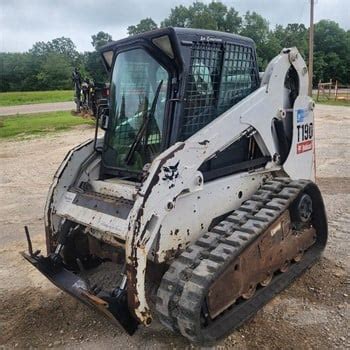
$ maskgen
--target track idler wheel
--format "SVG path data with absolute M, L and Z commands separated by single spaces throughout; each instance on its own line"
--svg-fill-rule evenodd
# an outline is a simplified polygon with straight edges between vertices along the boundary
M 311 197 L 307 194 L 303 193 L 293 204 L 291 207 L 291 216 L 292 222 L 296 223 L 303 224 L 310 222 L 312 216 L 313 210 L 313 205 Z

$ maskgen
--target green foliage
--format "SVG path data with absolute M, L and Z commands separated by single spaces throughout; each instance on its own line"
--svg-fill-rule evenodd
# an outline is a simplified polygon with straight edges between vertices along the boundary
M 174 8 L 171 9 L 170 14 L 168 17 L 161 22 L 161 27 L 172 27 L 170 26 L 176 27 L 174 26 L 181 27 L 188 27 L 190 26 L 189 19 L 190 21 L 190 16 L 189 9 L 183 5 L 179 5 Z
M 110 34 L 101 31 L 91 37 L 94 51 L 81 53 L 77 52 L 75 44 L 68 38 L 62 37 L 46 42 L 37 42 L 27 53 L 0 53 L 0 91 L 25 91 L 55 89 L 69 89 L 73 88 L 71 73 L 74 67 L 78 68 L 84 78 L 90 78 L 97 82 L 103 82 L 108 80 L 98 49 L 113 39 Z M 285 26 L 277 25 L 274 29 L 270 29 L 268 21 L 256 12 L 247 12 L 242 16 L 233 8 L 219 1 L 214 1 L 207 3 L 197 1 L 188 6 L 180 5 L 171 9 L 168 17 L 161 21 L 159 27 L 175 26 L 180 27 L 208 29 L 240 34 L 251 38 L 256 42 L 259 69 L 264 70 L 269 61 L 280 52 L 282 48 L 296 46 L 306 60 L 308 55 L 308 29 L 302 24 L 292 23 Z M 314 71 L 314 86 L 321 80 L 337 79 L 340 83 L 349 84 L 350 74 L 350 31 L 344 31 L 335 21 L 322 20 L 315 24 Z M 158 24 L 151 18 L 144 18 L 138 24 L 127 27 L 129 36 L 158 28 Z
M 260 15 L 255 12 L 248 12 L 244 16 L 243 24 L 239 34 L 253 39 L 257 47 L 257 53 L 259 66 L 260 70 L 264 69 L 268 62 L 275 56 L 276 47 L 280 44 L 276 41 L 274 36 L 270 34 L 269 25 L 268 21 Z
M 190 26 L 193 28 L 202 28 L 206 27 L 208 29 L 216 29 L 217 26 L 216 19 L 212 14 L 206 4 L 200 2 L 196 2 L 191 6 L 189 8 L 190 22 Z
M 241 28 L 240 34 L 248 37 L 254 40 L 255 43 L 264 43 L 268 40 L 269 26 L 269 22 L 260 15 L 255 12 L 250 12 L 248 11 L 245 15 L 242 30 Z
M 47 42 L 38 42 L 33 45 L 32 49 L 25 53 L 0 53 L 0 91 L 25 91 L 40 90 L 63 89 L 68 89 L 72 88 L 71 73 L 74 66 L 78 65 L 80 55 L 71 39 L 63 37 Z
M 207 5 L 201 2 L 196 2 L 189 6 L 188 8 L 182 5 L 177 6 L 171 10 L 171 12 L 169 16 L 161 22 L 161 27 L 175 26 L 179 27 L 198 28 L 215 30 L 227 32 L 237 32 L 241 25 L 242 20 L 237 11 L 235 11 L 233 7 L 229 8 L 221 2 L 214 2 L 214 1 Z
M 84 78 L 88 78 L 93 80 L 95 82 L 103 82 L 107 81 L 108 77 L 105 69 L 103 63 L 101 56 L 98 50 L 103 46 L 112 41 L 112 36 L 109 34 L 101 31 L 94 35 L 91 36 L 92 41 L 91 44 L 96 50 L 92 52 L 86 52 L 80 56 L 81 60 L 81 64 L 79 68 L 80 72 Z
M 48 43 L 42 42 L 38 42 L 33 45 L 32 49 L 29 50 L 29 54 L 30 53 L 37 57 L 45 58 L 48 54 L 54 54 L 61 55 L 67 59 L 71 65 L 75 64 L 79 54 L 76 49 L 76 46 L 70 38 L 60 37 L 47 42 Z
M 69 112 L 51 112 L 49 113 L 42 113 L 34 115 L 23 115 L 4 117 L 0 117 L 0 138 L 5 138 L 17 136 L 26 136 L 64 130 L 78 125 L 85 124 L 93 125 L 94 123 L 91 119 L 87 119 L 72 116 Z
M 308 55 L 308 30 L 303 24 L 293 23 L 289 24 L 285 27 L 277 25 L 274 30 L 270 29 L 268 21 L 256 12 L 247 12 L 242 18 L 233 7 L 228 7 L 220 1 L 213 1 L 208 4 L 196 0 L 192 5 L 186 6 L 182 5 L 176 6 L 170 10 L 170 15 L 160 22 L 160 27 L 166 27 L 170 26 L 216 30 L 240 34 L 252 38 L 256 44 L 257 50 L 259 69 L 264 70 L 269 61 L 280 52 L 283 48 L 296 46 L 306 60 Z M 314 83 L 315 86 L 319 80 L 327 81 L 331 79 L 335 79 L 344 84 L 349 83 L 350 71 L 350 31 L 342 30 L 337 23 L 332 21 L 322 20 L 315 25 Z M 142 20 L 138 25 L 128 27 L 139 32 L 153 29 L 140 24 L 146 20 Z M 158 26 L 152 21 L 154 27 Z
M 331 79 L 335 79 L 343 83 L 349 83 L 350 73 L 350 48 L 349 31 L 347 32 L 343 29 L 339 27 L 339 24 L 333 21 L 326 20 L 322 20 L 315 24 L 314 33 L 315 50 L 314 65 L 315 65 L 314 72 L 314 84 L 317 84 L 318 80 L 327 81 Z
M 84 76 L 90 78 L 94 81 L 97 82 L 103 82 L 107 81 L 108 77 L 102 61 L 100 53 L 96 51 L 92 52 L 86 52 L 84 55 L 84 65 L 86 70 L 86 74 L 82 76 Z
M 97 51 L 81 53 L 78 52 L 74 43 L 68 38 L 62 37 L 46 42 L 37 42 L 27 53 L 0 53 L 0 92 L 11 91 L 55 90 L 58 89 L 73 89 L 72 74 L 73 68 L 77 67 L 84 78 L 91 78 L 97 82 L 105 82 L 108 78 L 99 53 Z M 111 34 L 100 32 L 92 36 L 92 43 L 96 50 L 108 42 L 112 40 Z
M 91 45 L 96 49 L 94 50 L 98 50 L 103 46 L 109 42 L 112 41 L 112 36 L 109 34 L 102 31 L 101 31 L 94 35 L 91 36 L 92 40 Z
M 62 102 L 71 101 L 74 94 L 73 90 L 54 90 L 52 91 L 37 91 L 15 92 L 4 92 L 0 93 L 0 106 L 10 106 L 27 104 L 38 103 Z
M 72 67 L 66 59 L 63 54 L 50 53 L 44 57 L 41 67 L 40 73 L 37 75 L 38 83 L 41 89 L 46 90 L 50 90 L 55 89 L 56 86 L 59 86 L 64 89 L 68 89 L 72 87 L 71 78 Z
M 40 63 L 38 59 L 29 53 L 0 53 L 0 91 L 33 90 L 38 88 L 38 84 L 37 75 L 40 70 Z
M 144 32 L 153 30 L 158 28 L 156 23 L 150 18 L 147 18 L 143 19 L 136 25 L 129 26 L 127 29 L 128 35 L 135 35 Z
M 274 29 L 274 34 L 278 41 L 281 43 L 282 47 L 293 47 L 293 46 L 297 47 L 301 54 L 305 57 L 308 52 L 308 30 L 303 24 L 294 23 L 288 24 L 285 28 L 279 25 Z

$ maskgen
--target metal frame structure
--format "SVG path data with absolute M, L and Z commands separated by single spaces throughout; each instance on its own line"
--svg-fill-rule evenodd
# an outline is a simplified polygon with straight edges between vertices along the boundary
M 72 280 L 73 285 L 61 285 L 59 280 L 55 279 L 55 265 L 48 267 L 46 258 L 32 255 L 26 258 L 55 283 L 75 296 L 115 317 L 121 308 L 125 313 L 125 304 L 139 324 L 150 325 L 153 316 L 147 299 L 146 287 L 146 272 L 151 262 L 155 264 L 168 263 L 176 257 L 215 224 L 215 220 L 230 213 L 251 197 L 266 180 L 277 174 L 294 179 L 315 180 L 314 168 L 313 101 L 307 95 L 308 79 L 307 66 L 296 48 L 285 49 L 270 62 L 258 88 L 258 75 L 254 45 L 249 39 L 223 33 L 167 29 L 149 33 L 107 45 L 102 50 L 107 68 L 111 72 L 116 56 L 127 49 L 142 47 L 155 55 L 169 68 L 172 84 L 166 111 L 168 117 L 165 124 L 167 139 L 163 146 L 163 150 L 136 179 L 116 177 L 112 169 L 108 169 L 108 177 L 99 150 L 103 149 L 104 139 L 86 141 L 69 152 L 56 173 L 48 195 L 45 211 L 45 221 L 48 253 L 57 255 L 62 244 L 59 236 L 62 231 L 69 235 L 66 222 L 71 222 L 83 228 L 85 234 L 114 247 L 121 247 L 125 250 L 126 270 L 121 289 L 127 291 L 127 300 L 101 299 L 90 293 L 89 289 L 68 271 L 57 273 L 58 279 Z M 203 170 L 203 165 L 216 159 L 246 138 L 249 146 L 259 148 L 259 156 L 251 158 L 210 175 Z M 194 109 L 188 97 L 192 92 L 194 66 L 203 72 L 203 86 L 211 80 L 218 80 L 212 85 L 213 91 L 203 90 L 203 98 L 197 98 L 196 102 L 213 107 L 204 118 L 198 120 L 184 133 L 184 118 L 192 118 Z M 244 87 L 245 77 L 240 81 L 229 81 L 223 73 L 224 69 L 230 69 L 234 61 L 239 63 L 242 75 L 249 75 L 251 91 L 247 92 Z M 219 93 L 226 83 L 242 85 L 244 94 L 231 96 L 232 108 L 222 101 L 227 98 Z M 152 44 L 152 39 L 169 35 L 173 57 Z M 291 103 L 285 79 L 292 73 L 297 87 L 297 95 Z M 285 157 L 281 157 L 281 143 L 290 134 Z M 120 322 L 129 324 L 131 318 L 123 316 Z M 215 51 L 196 49 L 216 46 Z M 221 71 L 213 72 L 217 63 Z M 288 135 L 283 131 L 286 126 L 290 129 Z M 205 66 L 195 62 L 199 57 Z M 210 77 L 204 69 L 212 69 Z M 128 331 L 133 333 L 134 325 Z

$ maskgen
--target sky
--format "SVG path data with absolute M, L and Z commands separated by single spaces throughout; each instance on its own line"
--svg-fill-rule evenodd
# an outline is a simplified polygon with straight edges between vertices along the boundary
M 121 39 L 127 35 L 127 26 L 136 24 L 143 18 L 150 17 L 158 23 L 170 14 L 170 9 L 178 5 L 191 5 L 194 0 L 44 0 L 0 0 L 0 52 L 24 52 L 31 48 L 36 41 L 47 41 L 63 36 L 71 38 L 77 47 L 78 51 L 92 51 L 91 36 L 100 31 L 110 32 L 114 40 Z M 228 6 L 232 6 L 242 15 L 247 11 L 256 11 L 268 20 L 272 29 L 277 24 L 285 25 L 289 23 L 303 23 L 308 27 L 309 17 L 309 0 L 221 0 Z M 350 0 L 315 0 L 315 22 L 324 19 L 329 19 L 337 22 L 346 30 L 350 29 Z M 211 1 L 201 0 L 207 4 Z

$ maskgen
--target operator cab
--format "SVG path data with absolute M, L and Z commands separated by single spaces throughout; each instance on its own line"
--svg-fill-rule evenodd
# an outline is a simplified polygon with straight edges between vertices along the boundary
M 143 169 L 159 154 L 177 141 L 184 141 L 218 116 L 258 88 L 260 82 L 254 43 L 251 39 L 232 34 L 205 30 L 178 28 L 165 28 L 141 34 L 107 44 L 101 50 L 102 57 L 110 76 L 109 113 L 102 154 L 101 176 L 105 178 L 118 176 L 129 179 L 140 179 Z M 222 153 L 220 159 L 214 159 L 204 164 L 201 170 L 205 172 L 252 158 L 248 151 L 248 140 L 244 139 L 234 146 L 240 148 L 235 151 L 231 148 Z M 253 157 L 262 156 L 256 153 Z

